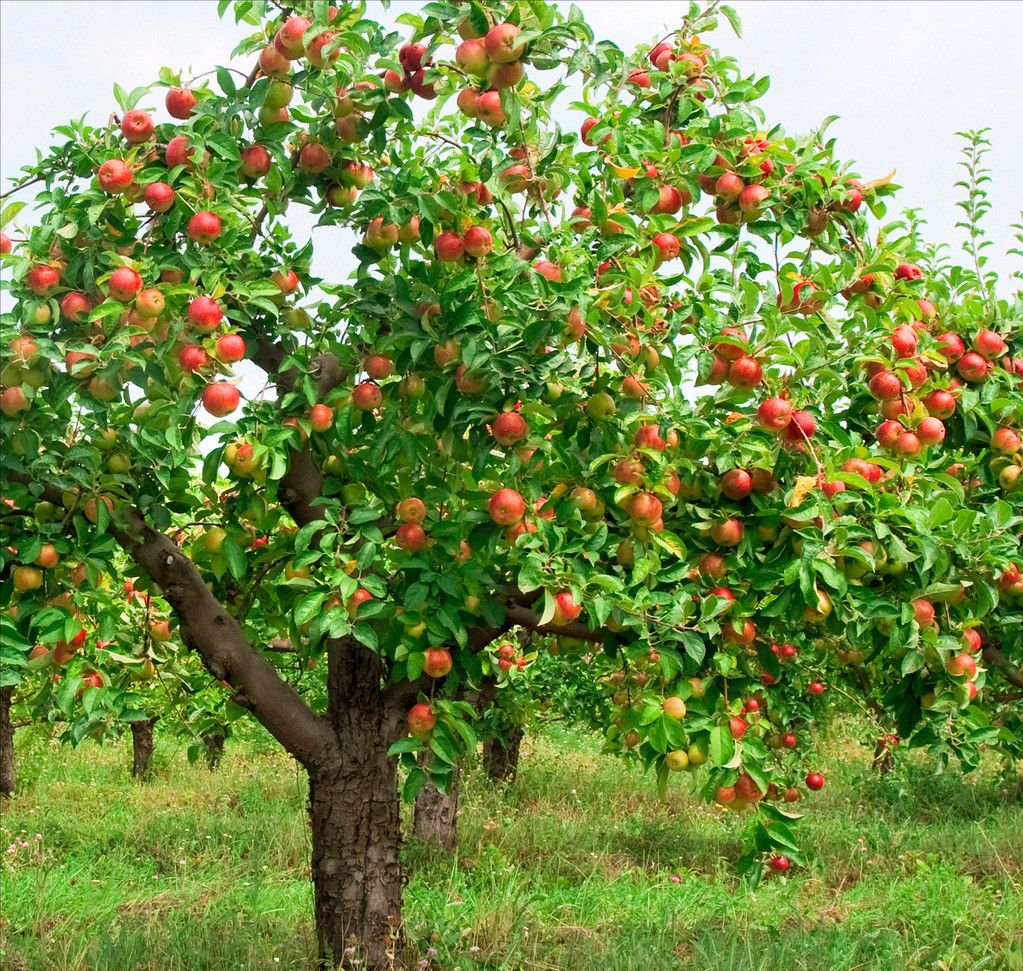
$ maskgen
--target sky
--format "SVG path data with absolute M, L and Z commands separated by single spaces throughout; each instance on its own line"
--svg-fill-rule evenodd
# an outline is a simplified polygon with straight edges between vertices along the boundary
M 1018 42 L 1023 33 L 1023 5 L 1012 0 L 974 0 L 968 4 L 933 0 L 832 0 L 731 0 L 744 22 L 742 40 L 722 26 L 712 43 L 738 58 L 746 73 L 772 76 L 772 87 L 761 102 L 770 119 L 794 133 L 807 132 L 831 114 L 840 116 L 829 131 L 838 138 L 838 156 L 855 160 L 865 179 L 897 170 L 900 206 L 923 209 L 931 239 L 961 245 L 955 202 L 959 142 L 954 133 L 967 128 L 991 127 L 994 212 L 990 215 L 991 265 L 1003 274 L 1020 266 L 1019 258 L 1005 256 L 1023 201 L 1023 137 L 1018 116 L 1023 74 Z M 0 180 L 5 182 L 34 157 L 35 147 L 46 144 L 49 130 L 70 117 L 106 118 L 114 106 L 111 87 L 116 80 L 126 89 L 152 81 L 161 64 L 198 73 L 222 62 L 244 32 L 231 18 L 217 19 L 215 0 L 79 0 L 72 4 L 47 0 L 0 0 Z M 576 0 L 599 37 L 611 38 L 624 49 L 661 37 L 676 23 L 688 5 L 680 0 Z M 388 22 L 420 3 L 395 2 L 388 10 L 370 0 L 371 13 Z

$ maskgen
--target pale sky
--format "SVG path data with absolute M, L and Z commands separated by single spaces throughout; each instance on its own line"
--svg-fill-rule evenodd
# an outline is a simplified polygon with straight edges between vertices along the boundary
M 957 129 L 991 126 L 994 212 L 990 216 L 991 263 L 1003 273 L 1020 262 L 1004 255 L 1023 202 L 1023 140 L 1019 120 L 1023 73 L 1019 51 L 1023 28 L 1023 4 L 1011 0 L 976 0 L 966 3 L 931 0 L 834 0 L 828 3 L 787 0 L 732 0 L 745 25 L 742 40 L 723 25 L 711 43 L 738 57 L 745 73 L 772 76 L 772 88 L 761 102 L 771 120 L 796 133 L 808 131 L 830 114 L 841 116 L 830 130 L 838 139 L 839 157 L 855 160 L 866 179 L 897 169 L 901 205 L 924 209 L 931 238 L 960 245 L 952 183 L 959 177 Z M 74 3 L 45 0 L 0 0 L 0 175 L 6 183 L 47 139 L 50 128 L 89 111 L 97 121 L 115 108 L 111 92 L 114 80 L 127 89 L 153 80 L 161 64 L 198 73 L 224 61 L 244 29 L 217 17 L 215 0 L 78 0 Z M 611 38 L 625 50 L 665 34 L 688 5 L 680 0 L 576 0 L 599 37 Z M 420 3 L 393 3 L 388 12 L 371 1 L 370 13 L 391 22 L 403 9 L 419 9 Z

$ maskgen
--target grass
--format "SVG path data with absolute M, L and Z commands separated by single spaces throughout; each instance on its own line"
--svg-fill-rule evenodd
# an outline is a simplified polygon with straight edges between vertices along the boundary
M 672 784 L 667 802 L 658 801 L 650 778 L 597 754 L 593 742 L 571 735 L 547 735 L 526 746 L 518 782 L 503 790 L 470 771 L 463 800 L 458 854 L 450 859 L 412 842 L 406 846 L 406 929 L 416 966 L 436 971 L 727 971 L 1023 971 L 1023 805 L 989 777 L 937 776 L 914 765 L 883 779 L 869 770 L 866 752 L 839 737 L 825 747 L 830 782 L 802 823 L 803 840 L 813 848 L 811 866 L 785 879 L 769 879 L 754 891 L 733 876 L 742 819 L 701 804 L 681 781 Z M 13 971 L 242 971 L 309 968 L 313 951 L 303 780 L 291 761 L 260 741 L 232 744 L 217 771 L 189 765 L 173 742 L 161 741 L 153 782 L 131 781 L 127 746 L 67 750 L 26 729 L 19 733 L 20 793 L 4 807 L 0 848 L 3 869 L 0 967 Z

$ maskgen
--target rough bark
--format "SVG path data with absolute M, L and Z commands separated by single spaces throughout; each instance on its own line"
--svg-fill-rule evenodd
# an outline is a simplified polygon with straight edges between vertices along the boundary
M 208 769 L 213 770 L 218 766 L 222 758 L 227 736 L 226 730 L 217 730 L 204 733 L 201 737 L 204 748 L 205 759 Z
M 483 756 L 484 768 L 489 779 L 496 781 L 513 781 L 516 777 L 521 744 L 524 734 L 522 727 L 516 725 L 509 728 L 505 739 L 490 739 L 484 745 Z
M 454 850 L 457 840 L 457 825 L 460 790 L 460 766 L 456 763 L 454 767 L 451 781 L 447 792 L 441 792 L 431 781 L 427 781 L 420 790 L 415 801 L 413 828 L 415 837 L 426 843 L 449 853 Z
M 156 717 L 144 720 L 132 722 L 130 726 L 132 737 L 132 774 L 134 778 L 141 779 L 148 777 L 151 767 L 151 762 L 154 749 L 154 726 L 156 722 Z
M 15 784 L 14 747 L 14 727 L 11 722 L 10 714 L 13 690 L 13 686 L 0 687 L 0 795 L 13 795 Z
M 384 971 L 395 967 L 400 959 L 402 878 L 399 856 L 401 838 L 396 759 L 386 756 L 391 743 L 400 733 L 403 711 L 387 703 L 381 688 L 381 665 L 378 657 L 349 637 L 328 644 L 328 716 L 339 741 L 335 756 L 310 773 L 310 809 L 315 916 L 321 958 L 325 966 Z
M 993 645 L 988 645 L 982 649 L 982 656 L 989 666 L 999 668 L 1008 682 L 1018 688 L 1023 688 L 1023 672 L 1011 661 L 1005 655 L 999 648 Z

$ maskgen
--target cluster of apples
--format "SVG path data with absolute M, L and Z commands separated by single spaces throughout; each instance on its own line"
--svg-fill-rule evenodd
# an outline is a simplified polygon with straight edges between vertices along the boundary
M 466 18 L 457 28 L 464 41 L 456 48 L 455 61 L 470 82 L 458 92 L 456 104 L 465 117 L 477 119 L 494 128 L 504 127 L 508 120 L 501 101 L 501 89 L 515 87 L 524 77 L 523 57 L 526 45 L 520 38 L 521 30 L 516 24 L 503 23 L 493 26 L 484 34 L 478 33 L 471 18 Z

